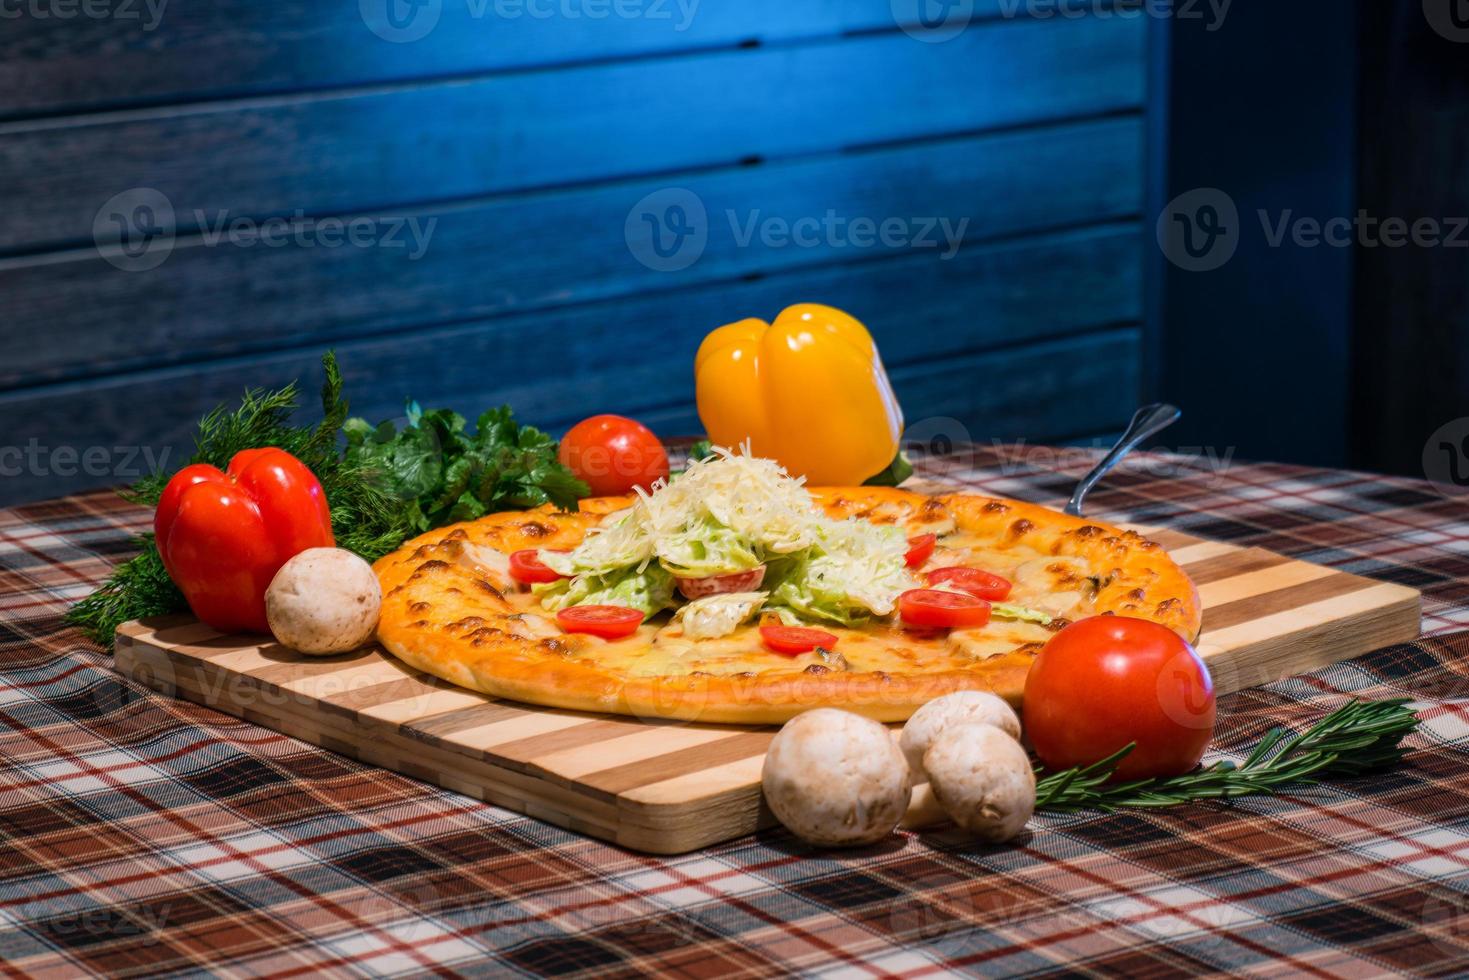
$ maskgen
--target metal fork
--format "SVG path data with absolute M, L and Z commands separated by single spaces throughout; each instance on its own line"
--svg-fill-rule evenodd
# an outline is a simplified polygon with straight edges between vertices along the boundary
M 1144 441 L 1160 432 L 1178 420 L 1182 413 L 1180 409 L 1170 404 L 1153 404 L 1140 408 L 1134 415 L 1127 429 L 1112 449 L 1078 484 L 1063 512 L 1080 518 L 1084 499 L 1091 489 L 1129 453 Z

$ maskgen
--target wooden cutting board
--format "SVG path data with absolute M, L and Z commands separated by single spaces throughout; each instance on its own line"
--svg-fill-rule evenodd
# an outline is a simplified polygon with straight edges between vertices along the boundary
M 273 642 L 223 635 L 185 616 L 128 623 L 119 631 L 116 656 L 119 671 L 166 693 L 191 700 L 335 751 L 580 832 L 642 851 L 672 855 L 740 836 L 772 823 L 758 787 L 764 750 L 776 729 L 679 723 L 548 709 L 495 700 L 412 670 L 374 647 L 333 658 L 305 658 Z M 1199 652 L 1207 660 L 1220 694 L 1253 686 L 1418 637 L 1421 594 L 1410 588 L 1361 578 L 1260 550 L 1195 539 L 1175 532 L 1148 530 L 1189 573 L 1200 589 L 1205 614 Z

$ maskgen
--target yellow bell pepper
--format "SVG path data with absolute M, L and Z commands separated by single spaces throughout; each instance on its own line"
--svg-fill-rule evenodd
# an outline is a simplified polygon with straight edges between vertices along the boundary
M 793 475 L 804 475 L 812 486 L 858 485 L 882 471 L 896 458 L 903 427 L 903 416 L 872 337 L 862 323 L 840 310 L 814 303 L 787 307 L 771 325 L 755 317 L 720 327 L 708 335 L 697 351 L 695 369 L 698 413 L 713 443 L 732 448 L 748 440 L 755 455 L 776 459 Z

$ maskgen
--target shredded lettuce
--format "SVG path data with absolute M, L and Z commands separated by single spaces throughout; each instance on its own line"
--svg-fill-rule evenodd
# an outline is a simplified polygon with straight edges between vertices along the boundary
M 991 608 L 992 616 L 996 618 L 1037 623 L 1041 625 L 1048 625 L 1053 621 L 1053 617 L 1045 612 L 1018 605 L 1006 603 L 992 603 Z
M 787 476 L 776 462 L 718 449 L 712 459 L 691 461 L 687 470 L 671 482 L 656 484 L 651 494 L 640 493 L 637 502 L 620 517 L 609 517 L 568 555 L 544 550 L 539 555 L 547 565 L 563 575 L 604 575 L 631 565 L 643 565 L 656 559 L 665 569 L 678 576 L 701 577 L 750 570 L 777 556 L 798 551 L 812 544 L 817 516 L 814 503 L 800 481 Z
M 533 586 L 533 592 L 539 597 L 544 608 L 555 611 L 577 605 L 615 605 L 641 610 L 646 618 L 674 605 L 674 581 L 670 574 L 657 565 L 650 565 L 643 569 L 629 568 L 603 576 L 587 574 Z
M 723 637 L 731 634 L 743 623 L 751 618 L 766 600 L 768 592 L 745 592 L 712 595 L 692 601 L 679 609 L 674 618 L 682 624 L 685 637 L 692 639 L 706 639 Z
M 770 606 L 787 620 L 796 617 L 848 624 L 892 613 L 899 593 L 916 585 L 906 568 L 907 537 L 900 527 L 875 525 L 862 519 L 832 520 L 822 513 L 800 479 L 791 478 L 776 462 L 716 448 L 711 458 L 692 460 L 684 473 L 640 496 L 626 512 L 608 517 L 570 554 L 542 550 L 539 557 L 552 569 L 572 579 L 536 589 L 547 609 L 596 602 L 631 605 L 649 612 L 672 605 L 672 587 L 662 588 L 672 577 L 699 578 L 747 571 L 765 564 Z M 627 585 L 629 577 L 645 578 L 655 569 L 654 588 Z M 619 588 L 632 589 L 637 603 L 608 598 Z
M 873 615 L 886 616 L 893 612 L 899 593 L 916 586 L 906 567 L 907 540 L 903 530 L 894 526 L 881 526 L 857 519 L 838 521 L 822 519 L 817 526 L 816 543 L 802 556 L 775 566 L 767 573 L 772 605 L 787 607 L 803 617 L 854 625 Z
M 710 515 L 703 515 L 676 531 L 658 538 L 655 548 L 660 564 L 678 577 L 702 577 L 751 570 L 764 563 L 764 557 L 750 539 L 726 526 Z
M 568 553 L 544 549 L 538 553 L 541 560 L 559 574 L 570 576 L 585 574 L 605 576 L 630 566 L 642 566 L 654 557 L 654 540 L 645 523 L 638 515 L 638 505 L 628 511 L 606 516 L 600 525 L 589 533 L 580 546 Z

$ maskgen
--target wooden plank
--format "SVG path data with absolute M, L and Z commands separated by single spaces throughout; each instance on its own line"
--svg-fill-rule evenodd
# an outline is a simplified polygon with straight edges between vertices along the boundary
M 412 218 L 426 244 L 416 260 L 403 232 L 404 247 L 240 247 L 183 238 L 157 269 L 131 272 L 115 267 L 92 250 L 0 262 L 0 288 L 13 329 L 0 333 L 0 386 L 48 381 L 352 338 L 410 327 L 516 313 L 796 269 L 812 269 L 810 282 L 786 281 L 786 289 L 818 288 L 891 309 L 901 303 L 944 304 L 954 317 L 982 329 L 993 310 L 971 311 L 962 292 L 922 298 L 915 287 L 886 297 L 860 285 L 875 269 L 834 273 L 815 271 L 830 263 L 906 254 L 920 261 L 948 255 L 941 228 L 931 228 L 922 247 L 895 248 L 836 236 L 808 248 L 743 237 L 749 220 L 874 217 L 912 218 L 915 238 L 924 232 L 925 218 L 943 218 L 970 243 L 1131 216 L 1141 204 L 1138 185 L 1115 177 L 1138 165 L 1140 132 L 1135 122 L 1115 121 L 676 178 L 706 209 L 708 238 L 694 263 L 673 273 L 646 266 L 628 247 L 627 218 L 639 202 L 670 188 L 672 182 L 654 181 L 393 215 L 376 223 L 381 230 Z M 1017 245 L 1016 259 L 991 279 L 990 294 L 1023 264 L 1035 262 L 1008 293 L 1006 327 L 1021 329 L 1049 292 L 1075 298 L 1067 278 L 1082 275 L 1104 304 L 1119 288 L 1138 289 L 1135 240 L 1107 242 L 1112 257 L 1062 241 L 1036 245 L 1069 249 L 1044 270 L 1037 250 Z M 981 273 L 969 263 L 958 276 L 945 264 L 920 273 L 916 286 L 954 287 Z M 129 331 L 114 330 L 116 310 L 129 310 Z M 1107 276 L 1117 273 L 1125 277 L 1109 289 Z M 978 259 L 1005 262 L 996 251 Z M 765 305 L 777 310 L 790 296 Z M 719 310 L 715 323 L 735 314 Z
M 1418 636 L 1421 619 L 1421 596 L 1416 590 L 1390 583 L 1376 583 L 1363 590 L 1334 595 L 1298 607 L 1281 609 L 1278 604 L 1262 608 L 1260 617 L 1236 623 L 1213 633 L 1204 633 L 1198 648 L 1214 676 L 1217 691 L 1230 691 L 1265 684 Z M 1324 579 L 1310 584 L 1305 599 L 1317 599 Z
M 397 31 L 385 21 L 386 3 L 322 3 L 315 0 L 213 0 L 205 5 L 173 1 L 156 13 L 140 0 L 127 16 L 70 19 L 22 17 L 8 21 L 0 40 L 0 85 L 7 93 L 6 112 L 32 115 L 129 104 L 208 99 L 481 72 L 753 42 L 770 42 L 892 25 L 888 0 L 804 0 L 748 0 L 735 4 L 639 3 L 634 16 L 601 15 L 559 16 L 559 4 L 475 0 L 421 5 Z
M 617 6 L 578 2 L 535 0 L 473 0 L 421 5 L 398 31 L 385 21 L 386 3 L 322 3 L 317 0 L 212 0 L 208 3 L 142 1 L 111 4 L 114 17 L 20 17 L 8 20 L 0 38 L 0 89 L 7 93 L 4 113 L 31 115 L 130 105 L 210 99 L 506 70 L 569 62 L 623 58 L 712 47 L 760 44 L 862 31 L 891 29 L 897 25 L 891 0 L 743 0 L 739 3 L 700 3 L 695 0 L 642 0 Z M 1026 15 L 1026 8 L 994 0 L 972 3 L 973 19 Z
M 411 202 L 454 199 L 695 168 L 1135 109 L 1141 104 L 1143 23 L 1138 19 L 1084 18 L 971 30 L 945 44 L 924 46 L 898 32 L 794 47 L 734 51 L 438 83 L 384 91 L 325 93 L 0 125 L 6 145 L 0 168 L 9 206 L 0 213 L 0 250 L 32 252 L 92 242 L 97 213 L 115 193 L 150 187 L 168 198 L 180 234 L 242 216 L 341 214 Z M 988 93 L 966 97 L 914 97 L 914 93 Z

